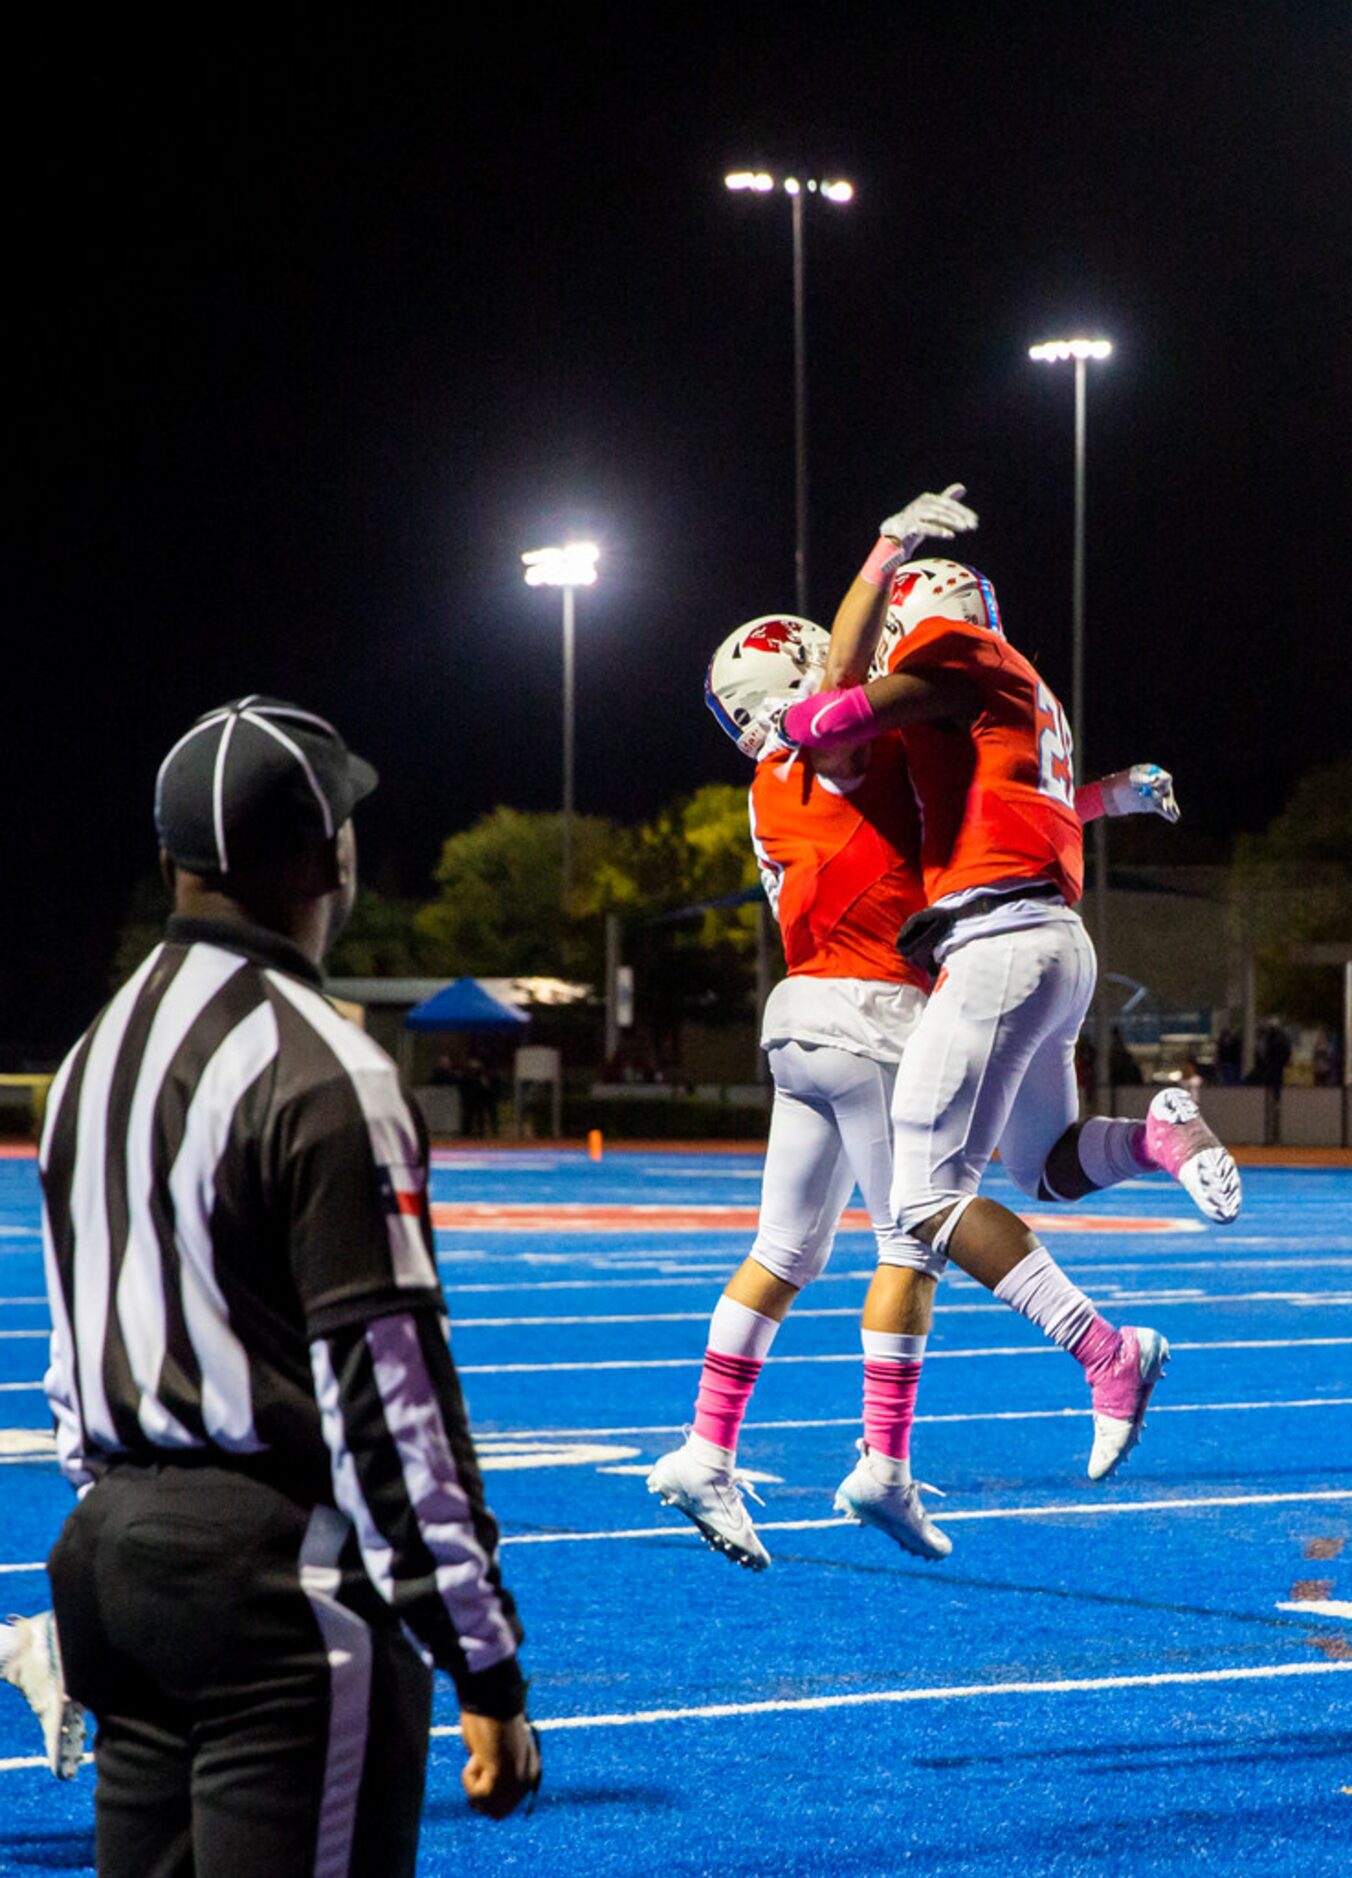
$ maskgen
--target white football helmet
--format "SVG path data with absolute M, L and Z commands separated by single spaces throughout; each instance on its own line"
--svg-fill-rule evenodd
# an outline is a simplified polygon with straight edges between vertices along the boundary
M 940 617 L 968 623 L 1003 637 L 1003 628 L 997 599 L 991 582 L 974 568 L 946 559 L 921 559 L 902 564 L 893 575 L 886 619 L 870 670 L 871 677 L 887 672 L 889 659 L 899 639 L 913 631 L 926 619 Z
M 796 616 L 774 615 L 757 618 L 739 627 L 724 640 L 712 657 L 705 679 L 705 702 L 722 728 L 746 755 L 757 756 L 764 738 L 764 729 L 753 723 L 768 698 L 791 700 L 810 695 L 821 686 L 830 635 L 819 625 Z

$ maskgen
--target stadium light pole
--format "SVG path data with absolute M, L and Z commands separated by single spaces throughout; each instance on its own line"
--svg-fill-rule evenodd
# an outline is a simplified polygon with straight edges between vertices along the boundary
M 545 547 L 522 554 L 526 583 L 530 586 L 553 586 L 562 589 L 563 657 L 563 811 L 562 899 L 565 912 L 571 899 L 574 792 L 574 597 L 576 587 L 596 584 L 599 548 L 590 542 L 570 542 L 560 547 Z
M 1030 360 L 1052 364 L 1074 362 L 1074 510 L 1072 590 L 1072 696 L 1073 774 L 1076 785 L 1084 781 L 1084 670 L 1086 419 L 1088 361 L 1108 359 L 1113 348 L 1106 338 L 1078 338 L 1048 340 L 1029 347 Z M 1096 1040 L 1096 1104 L 1102 1113 L 1110 1104 L 1109 1021 L 1106 981 L 1108 924 L 1106 820 L 1099 816 L 1094 825 L 1095 881 L 1095 941 L 1099 964 L 1094 1001 Z
M 734 171 L 725 176 L 725 186 L 729 191 L 768 194 L 779 188 L 790 198 L 793 253 L 794 407 L 795 457 L 795 585 L 797 614 L 809 616 L 807 522 L 808 502 L 804 230 L 803 203 L 809 194 L 840 205 L 849 202 L 855 193 L 853 184 L 846 180 L 800 179 L 794 175 L 778 179 L 764 171 Z

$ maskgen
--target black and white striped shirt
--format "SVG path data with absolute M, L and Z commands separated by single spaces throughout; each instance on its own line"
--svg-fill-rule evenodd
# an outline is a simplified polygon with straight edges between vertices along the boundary
M 445 1308 L 432 1251 L 425 1134 L 387 1055 L 322 997 L 319 974 L 290 942 L 257 928 L 173 918 L 166 936 L 64 1061 L 50 1093 L 41 1152 L 46 1273 L 54 1328 L 48 1386 L 66 1476 L 79 1488 L 120 1462 L 215 1462 L 259 1475 L 305 1506 L 337 1504 L 354 1529 L 344 1587 L 357 1602 L 374 1588 L 456 1681 L 463 1706 L 507 1718 L 523 1706 L 515 1606 L 499 1575 L 497 1527 L 487 1507 L 446 1336 Z

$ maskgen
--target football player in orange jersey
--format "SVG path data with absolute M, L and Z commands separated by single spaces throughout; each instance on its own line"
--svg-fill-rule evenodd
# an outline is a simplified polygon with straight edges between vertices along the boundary
M 893 1274 L 888 1325 L 863 1318 L 866 1439 L 888 1458 L 894 1502 L 891 1537 L 924 1558 L 945 1556 L 951 1543 L 929 1520 L 909 1472 L 909 1435 L 937 1272 L 943 1265 L 923 1242 L 893 1226 L 890 1210 L 892 1086 L 903 1048 L 923 1009 L 930 976 L 898 955 L 894 941 L 902 924 L 925 905 L 918 860 L 920 833 L 899 737 L 888 735 L 843 756 L 801 760 L 774 739 L 748 746 L 745 733 L 767 696 L 808 695 L 821 680 L 829 638 L 823 628 L 796 618 L 766 617 L 739 628 L 718 648 L 709 668 L 705 697 L 720 724 L 758 764 L 750 791 L 751 833 L 766 893 L 781 928 L 788 974 L 768 998 L 761 1032 L 775 1087 L 757 1238 L 713 1312 L 692 1429 L 683 1447 L 661 1458 L 649 1476 L 648 1487 L 693 1520 L 710 1544 L 747 1568 L 764 1569 L 770 1559 L 744 1504 L 734 1458 L 742 1417 L 774 1336 L 799 1291 L 819 1274 L 830 1256 L 839 1217 L 857 1181 L 874 1226 L 879 1260 Z M 955 489 L 918 498 L 905 513 L 903 530 L 914 548 L 927 535 L 950 536 L 977 523 Z
M 1169 777 L 1146 764 L 1075 791 L 1070 731 L 1059 703 L 1031 665 L 1006 641 L 993 588 L 977 571 L 948 560 L 908 561 L 890 521 L 836 616 L 824 692 L 765 714 L 777 734 L 800 748 L 825 751 L 900 728 L 923 823 L 922 861 L 929 907 L 906 924 L 902 952 L 938 973 L 933 994 L 907 1048 L 894 1090 L 893 1220 L 994 1290 L 1080 1360 L 1091 1385 L 1096 1426 L 1089 1476 L 1105 1479 L 1134 1445 L 1169 1346 L 1153 1329 L 1111 1326 L 1061 1271 L 1017 1215 L 976 1192 L 995 1147 L 1016 1184 L 1045 1200 L 1071 1200 L 1159 1167 L 1179 1179 L 1207 1218 L 1225 1224 L 1241 1204 L 1238 1170 L 1184 1091 L 1161 1091 L 1143 1124 L 1100 1117 L 1079 1124 L 1072 1051 L 1096 978 L 1093 948 L 1073 908 L 1082 884 L 1082 822 L 1098 814 L 1154 812 L 1178 818 Z M 868 681 L 880 648 L 887 675 Z

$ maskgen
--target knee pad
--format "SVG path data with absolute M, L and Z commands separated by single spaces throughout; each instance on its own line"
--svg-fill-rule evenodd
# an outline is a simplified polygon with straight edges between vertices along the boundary
M 977 1196 L 972 1193 L 932 1189 L 928 1194 L 904 1205 L 898 1225 L 910 1234 L 937 1214 L 947 1210 L 947 1215 L 930 1245 L 930 1251 L 947 1261 L 949 1244 L 953 1234 L 962 1217 Z
M 801 1290 L 818 1277 L 827 1264 L 833 1248 L 835 1235 L 833 1230 L 819 1243 L 800 1246 L 777 1244 L 758 1233 L 749 1255 L 774 1275 Z
M 878 1235 L 878 1263 L 915 1270 L 936 1280 L 941 1277 L 948 1263 L 947 1251 L 938 1249 L 907 1233 L 894 1229 Z

